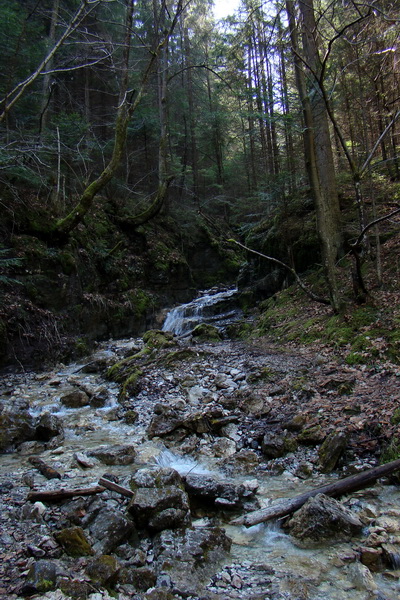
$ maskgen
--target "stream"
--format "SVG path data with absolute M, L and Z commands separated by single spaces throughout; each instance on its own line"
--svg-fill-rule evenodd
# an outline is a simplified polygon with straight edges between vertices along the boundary
M 128 399 L 129 410 L 138 413 L 133 423 L 122 417 L 118 384 L 108 381 L 94 365 L 111 365 L 144 347 L 141 339 L 118 340 L 100 344 L 96 352 L 85 360 L 68 365 L 59 365 L 50 372 L 3 375 L 0 380 L 0 399 L 9 407 L 26 407 L 35 418 L 47 412 L 63 421 L 64 439 L 55 445 L 42 446 L 39 456 L 61 474 L 61 479 L 47 479 L 32 467 L 28 457 L 38 452 L 39 441 L 27 441 L 18 445 L 17 450 L 0 456 L 0 499 L 2 507 L 1 557 L 4 565 L 11 563 L 0 588 L 4 598 L 19 598 L 18 589 L 36 556 L 33 550 L 24 556 L 25 547 L 45 547 L 36 529 L 24 525 L 18 517 L 26 502 L 26 496 L 30 489 L 58 489 L 94 486 L 107 471 L 124 484 L 132 473 L 140 469 L 154 466 L 171 467 L 183 475 L 190 473 L 214 477 L 222 481 L 229 479 L 256 491 L 260 507 L 267 506 L 278 498 L 293 496 L 336 479 L 338 474 L 323 475 L 316 468 L 316 449 L 305 446 L 283 458 L 272 460 L 263 458 L 252 434 L 257 426 L 257 409 L 247 409 L 242 418 L 232 421 L 217 435 L 211 432 L 195 432 L 183 437 L 178 432 L 165 436 L 148 437 L 148 428 L 154 416 L 154 405 L 160 402 L 186 414 L 223 406 L 223 416 L 233 414 L 232 397 L 246 397 L 257 373 L 267 369 L 275 371 L 280 382 L 313 367 L 304 358 L 261 351 L 232 340 L 192 345 L 189 332 L 196 322 L 208 320 L 213 300 L 231 299 L 235 292 L 230 290 L 210 294 L 171 312 L 167 317 L 164 330 L 186 337 L 178 342 L 179 349 L 188 349 L 192 354 L 190 360 L 164 364 L 154 361 L 142 375 L 140 389 Z M 225 512 L 211 516 L 206 510 L 194 513 L 193 528 L 201 528 L 210 523 L 221 525 L 232 540 L 231 550 L 206 578 L 200 598 L 228 600 L 339 600 L 400 599 L 399 571 L 385 567 L 380 572 L 366 571 L 356 557 L 367 536 L 386 534 L 391 543 L 400 542 L 400 524 L 399 489 L 392 485 L 377 485 L 346 498 L 346 505 L 357 513 L 367 513 L 370 517 L 361 539 L 304 547 L 284 532 L 276 522 L 247 528 L 229 525 L 230 515 Z M 90 456 L 95 449 L 135 446 L 135 463 L 107 466 Z M 67 407 L 61 400 L 71 389 L 83 391 L 90 397 L 100 397 L 105 401 L 102 406 L 84 405 L 77 408 Z M 167 596 L 138 595 L 123 585 L 116 598 L 151 598 L 162 600 Z M 214 323 L 231 320 L 236 309 L 230 307 L 212 316 Z M 51 591 L 33 596 L 37 598 L 63 598 L 61 592 Z M 107 592 L 96 591 L 87 597 L 95 600 L 108 597 Z M 21 545 L 12 561 L 9 553 L 17 541 Z M 54 519 L 50 508 L 44 508 L 49 516 L 48 523 L 52 524 Z M 268 394 L 266 402 L 273 402 L 273 396 Z M 151 563 L 149 549 L 147 563 Z

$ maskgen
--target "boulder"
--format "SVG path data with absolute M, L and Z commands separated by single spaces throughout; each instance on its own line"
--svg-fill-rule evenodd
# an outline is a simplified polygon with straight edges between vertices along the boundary
M 56 588 L 57 578 L 57 569 L 55 563 L 48 560 L 38 560 L 32 564 L 29 570 L 26 581 L 21 591 L 22 596 L 30 596 L 38 593 L 43 594 Z
M 185 487 L 190 499 L 200 505 L 204 505 L 210 507 L 234 510 L 240 508 L 254 495 L 254 491 L 250 490 L 243 485 L 235 483 L 234 481 L 223 479 L 219 479 L 211 475 L 203 475 L 191 473 L 185 476 Z
M 131 464 L 135 461 L 136 453 L 134 446 L 130 445 L 117 445 L 115 446 L 105 446 L 91 451 L 87 454 L 97 459 L 104 464 L 109 465 L 126 465 Z
M 338 501 L 322 494 L 318 494 L 311 498 L 296 512 L 286 525 L 286 527 L 291 535 L 302 541 L 311 541 L 315 542 L 327 540 L 346 540 L 361 533 L 363 525 L 359 518 L 351 511 L 345 507 Z
M 136 590 L 145 592 L 156 585 L 157 576 L 153 567 L 147 566 L 141 566 L 132 568 L 126 567 L 122 569 L 119 575 L 119 582 L 125 584 L 129 584 L 133 585 Z
M 56 416 L 47 412 L 40 415 L 36 423 L 36 427 L 35 438 L 40 441 L 46 442 L 50 441 L 53 437 L 59 437 L 60 441 L 64 438 L 64 430 L 63 425 L 61 419 Z
M 171 587 L 182 596 L 201 595 L 204 591 L 205 583 L 216 570 L 218 564 L 224 560 L 229 552 L 231 544 L 230 538 L 226 536 L 225 531 L 218 527 L 202 527 L 200 528 L 188 528 L 184 532 L 176 530 L 166 530 L 158 534 L 154 540 L 154 550 L 157 563 L 157 570 L 160 574 L 167 573 L 169 577 Z M 163 596 L 153 596 L 159 600 Z
M 201 323 L 194 328 L 192 332 L 192 337 L 199 341 L 219 341 L 222 339 L 222 335 L 219 329 L 212 325 L 205 323 Z
M 271 433 L 267 432 L 264 436 L 262 441 L 261 446 L 262 451 L 265 456 L 271 459 L 279 458 L 290 452 L 294 451 L 297 445 L 295 440 L 291 437 L 284 434 L 279 434 Z
M 4 410 L 0 415 L 0 452 L 5 452 L 26 441 L 35 439 L 36 431 L 33 417 L 27 410 L 13 411 Z
M 90 561 L 86 569 L 86 571 L 92 582 L 100 586 L 113 587 L 117 582 L 118 574 L 120 570 L 121 566 L 115 557 L 110 555 L 102 555 L 96 557 Z
M 342 431 L 335 431 L 328 436 L 321 445 L 318 452 L 319 458 L 319 467 L 322 473 L 329 473 L 334 470 L 340 458 L 346 449 L 348 440 L 346 433 Z
M 147 434 L 149 438 L 165 436 L 174 431 L 182 425 L 183 421 L 182 414 L 166 405 L 158 404 L 154 408 L 155 416 L 153 417 L 147 430 Z
M 143 469 L 137 472 L 132 479 L 130 484 L 134 494 L 128 508 L 139 527 L 147 527 L 155 531 L 189 526 L 191 521 L 188 496 L 184 489 L 181 477 L 174 469 L 161 467 L 153 469 Z
M 79 408 L 90 404 L 90 399 L 86 392 L 80 389 L 74 389 L 60 397 L 60 402 L 68 408 Z
M 94 540 L 93 548 L 96 553 L 105 554 L 109 554 L 114 551 L 117 547 L 135 534 L 135 528 L 134 523 L 121 512 L 117 510 L 111 510 L 104 508 L 96 516 L 89 529 L 91 535 Z
M 56 533 L 54 536 L 56 540 L 63 548 L 66 553 L 70 556 L 77 557 L 90 555 L 94 554 L 92 548 L 81 527 L 72 527 L 70 528 L 66 528 Z

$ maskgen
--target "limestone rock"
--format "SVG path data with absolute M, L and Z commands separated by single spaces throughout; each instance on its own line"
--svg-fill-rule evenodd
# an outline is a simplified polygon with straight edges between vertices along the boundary
M 204 590 L 204 583 L 215 570 L 216 566 L 225 558 L 230 549 L 231 541 L 222 528 L 216 527 L 203 527 L 201 528 L 190 528 L 184 531 L 178 531 L 166 530 L 157 535 L 154 542 L 155 556 L 157 560 L 158 568 L 161 573 L 168 573 L 173 587 L 182 595 L 195 595 Z M 163 596 L 154 596 L 158 600 Z
M 87 539 L 83 530 L 79 527 L 72 527 L 70 528 L 65 528 L 54 535 L 55 539 L 63 548 L 66 553 L 70 556 L 78 557 L 83 556 L 92 555 L 93 551 L 91 546 Z
M 15 411 L 9 411 L 4 409 L 0 416 L 0 453 L 10 449 L 23 442 L 35 439 L 36 431 L 33 418 L 27 410 Z
M 101 555 L 90 561 L 87 567 L 86 571 L 93 582 L 102 586 L 112 587 L 117 581 L 117 577 L 121 566 L 115 557 L 110 555 Z
M 83 390 L 77 389 L 73 389 L 64 395 L 60 397 L 60 400 L 63 405 L 69 408 L 79 408 L 90 404 L 90 400 L 88 395 Z
M 340 458 L 344 452 L 347 446 L 347 436 L 345 432 L 339 431 L 330 434 L 321 445 L 319 449 L 319 467 L 322 473 L 329 473 L 334 470 Z
M 166 405 L 159 405 L 154 408 L 155 415 L 152 419 L 147 430 L 147 434 L 149 438 L 164 436 L 172 432 L 182 425 L 183 420 L 181 415 L 175 410 Z
M 191 522 L 188 496 L 184 489 L 182 479 L 178 472 L 173 469 L 160 467 L 153 469 L 143 469 L 137 472 L 130 482 L 134 495 L 129 505 L 128 509 L 139 526 L 148 527 L 156 532 L 165 529 L 173 529 L 179 527 L 187 527 Z
M 237 484 L 233 481 L 224 479 L 219 479 L 211 475 L 202 475 L 190 473 L 185 476 L 185 487 L 189 497 L 197 503 L 203 505 L 210 507 L 232 509 L 236 509 L 242 507 L 244 502 L 248 501 L 249 497 L 253 495 L 253 492 L 241 484 Z
M 117 446 L 102 447 L 90 451 L 89 455 L 97 459 L 104 464 L 109 465 L 126 465 L 131 464 L 135 461 L 136 453 L 134 446 L 130 445 L 115 445 Z
M 302 541 L 309 541 L 336 540 L 348 539 L 360 533 L 363 527 L 362 523 L 356 515 L 336 500 L 319 493 L 314 497 L 310 498 L 293 516 L 286 525 L 291 535 Z
M 297 445 L 294 439 L 286 435 L 282 434 L 276 434 L 267 432 L 264 436 L 262 441 L 261 446 L 262 451 L 265 456 L 272 459 L 281 457 L 290 452 L 295 450 Z
M 121 544 L 135 533 L 134 523 L 121 512 L 117 510 L 102 509 L 96 516 L 90 527 L 90 535 L 96 540 L 92 548 L 98 553 L 107 554 L 112 552 Z
M 23 595 L 29 596 L 38 593 L 45 593 L 56 588 L 57 576 L 56 564 L 48 560 L 37 560 L 30 568 L 28 573 L 26 582 L 21 591 Z
M 36 439 L 42 441 L 47 442 L 51 440 L 52 438 L 57 437 L 61 440 L 64 438 L 64 430 L 62 422 L 58 417 L 47 412 L 41 415 L 36 423 L 36 430 L 35 435 Z

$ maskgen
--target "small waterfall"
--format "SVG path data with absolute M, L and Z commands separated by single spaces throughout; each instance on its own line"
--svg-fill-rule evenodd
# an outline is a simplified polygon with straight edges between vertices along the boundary
M 232 288 L 227 290 L 219 291 L 213 289 L 202 292 L 200 296 L 194 300 L 186 304 L 181 305 L 173 309 L 169 312 L 161 330 L 170 332 L 176 335 L 183 335 L 188 334 L 199 324 L 204 322 L 212 324 L 216 326 L 222 326 L 239 319 L 242 314 L 241 310 L 231 301 L 237 293 L 237 288 Z

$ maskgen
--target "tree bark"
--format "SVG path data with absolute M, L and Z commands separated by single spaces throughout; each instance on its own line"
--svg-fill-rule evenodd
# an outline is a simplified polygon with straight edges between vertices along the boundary
M 92 495 L 104 492 L 105 488 L 101 486 L 93 486 L 95 487 L 87 488 L 65 489 L 53 490 L 33 491 L 28 493 L 27 499 L 32 502 L 40 501 L 55 502 L 79 496 L 85 496 Z
M 314 94 L 313 103 L 307 88 L 307 84 L 303 65 L 304 61 L 313 74 L 321 69 L 317 43 L 315 37 L 316 26 L 312 2 L 298 1 L 303 20 L 303 60 L 301 59 L 295 16 L 294 4 L 292 0 L 287 0 L 286 4 L 289 23 L 297 86 L 302 106 L 305 126 L 304 139 L 306 161 L 310 184 L 313 193 L 317 217 L 317 225 L 321 246 L 322 259 L 332 305 L 335 311 L 339 310 L 341 302 L 338 287 L 336 268 L 336 261 L 341 244 L 340 217 L 340 211 L 335 181 L 335 174 L 332 150 L 326 110 L 324 101 L 315 85 L 311 90 Z
M 230 524 L 239 525 L 252 526 L 264 522 L 286 516 L 299 509 L 308 499 L 320 494 L 336 497 L 365 488 L 379 479 L 392 473 L 400 469 L 400 459 L 385 464 L 327 485 L 306 492 L 292 499 L 286 499 L 271 506 L 263 509 L 252 512 L 247 515 L 232 520 Z

